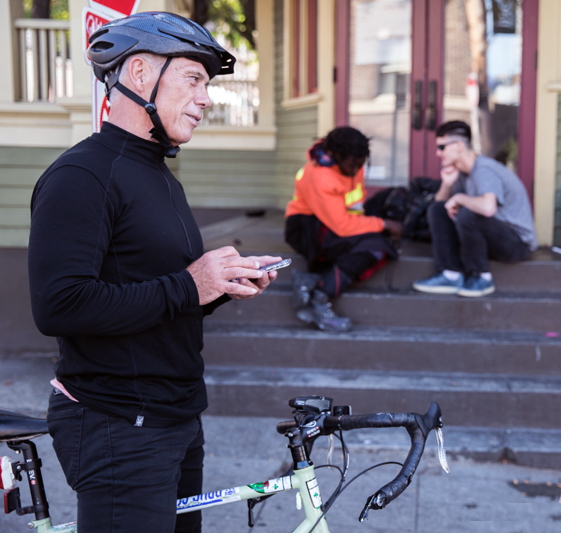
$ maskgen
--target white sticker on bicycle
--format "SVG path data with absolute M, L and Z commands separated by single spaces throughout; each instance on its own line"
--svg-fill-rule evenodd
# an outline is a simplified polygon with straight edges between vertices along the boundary
M 226 489 L 186 498 L 178 499 L 177 502 L 177 511 L 202 507 L 208 507 L 225 503 L 228 503 L 240 500 L 239 488 L 237 486 L 236 488 Z
M 247 486 L 257 492 L 264 494 L 278 492 L 292 489 L 292 484 L 290 476 L 286 476 L 281 478 L 274 478 L 262 483 L 254 483 Z
M 306 482 L 306 483 L 310 498 L 315 508 L 320 508 L 322 504 L 318 483 L 316 478 Z
M 77 533 L 77 522 L 71 522 L 66 524 L 56 525 L 52 526 L 49 530 L 51 532 L 62 531 L 65 533 Z

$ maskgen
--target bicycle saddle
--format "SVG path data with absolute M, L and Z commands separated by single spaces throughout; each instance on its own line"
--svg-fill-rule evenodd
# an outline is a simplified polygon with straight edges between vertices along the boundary
M 35 418 L 11 412 L 0 410 L 0 442 L 18 440 L 28 439 L 48 433 L 47 421 L 44 419 Z

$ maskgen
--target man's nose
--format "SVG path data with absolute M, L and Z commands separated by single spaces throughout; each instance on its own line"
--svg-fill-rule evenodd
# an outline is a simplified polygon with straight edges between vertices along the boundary
M 202 108 L 207 108 L 211 106 L 212 105 L 212 101 L 209 95 L 207 87 L 205 87 L 200 91 L 199 91 L 196 103 Z

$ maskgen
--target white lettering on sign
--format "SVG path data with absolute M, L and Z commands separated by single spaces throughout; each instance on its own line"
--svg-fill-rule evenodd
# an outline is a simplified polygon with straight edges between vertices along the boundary
M 107 15 L 112 18 L 118 18 L 131 15 L 136 12 L 139 0 L 87 0 L 90 6 L 98 11 Z

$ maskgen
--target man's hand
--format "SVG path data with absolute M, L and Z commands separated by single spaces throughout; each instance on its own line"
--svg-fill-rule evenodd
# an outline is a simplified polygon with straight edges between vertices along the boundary
M 270 281 L 276 278 L 276 272 L 270 274 L 258 269 L 262 266 L 280 260 L 280 258 L 265 256 L 259 258 L 241 257 L 235 248 L 227 246 L 206 253 L 200 258 L 187 267 L 194 281 L 198 291 L 200 305 L 204 305 L 213 301 L 226 293 L 236 299 L 249 298 L 261 293 L 265 287 L 269 285 Z
M 275 270 L 267 273 L 263 272 L 264 275 L 258 279 L 239 278 L 236 282 L 247 287 L 253 288 L 257 290 L 256 293 L 248 296 L 246 295 L 235 294 L 230 292 L 228 293 L 231 298 L 239 300 L 251 298 L 262 293 L 267 288 L 271 281 L 275 281 L 279 273 Z M 264 256 L 249 256 L 247 258 L 258 262 L 260 267 L 266 266 L 266 265 L 280 261 L 282 257 Z
M 461 197 L 459 193 L 449 198 L 444 205 L 449 217 L 453 220 L 455 219 L 461 206 L 459 201 L 460 197 Z
M 384 219 L 385 229 L 390 235 L 393 240 L 398 240 L 401 238 L 403 231 L 403 226 L 401 222 L 394 220 L 388 219 Z
M 452 186 L 457 180 L 459 176 L 460 172 L 455 166 L 450 165 L 441 168 L 440 174 L 442 182 L 448 187 L 452 187 Z
M 447 201 L 450 197 L 452 187 L 459 177 L 460 173 L 458 169 L 451 165 L 447 165 L 449 166 L 442 167 L 440 173 L 441 179 L 441 183 L 440 187 L 435 196 L 435 201 Z
M 460 207 L 464 207 L 480 215 L 487 217 L 492 217 L 497 213 L 498 206 L 496 197 L 494 193 L 489 192 L 479 196 L 470 196 L 464 193 L 458 193 L 452 196 L 444 205 L 450 218 L 455 219 L 458 213 Z

